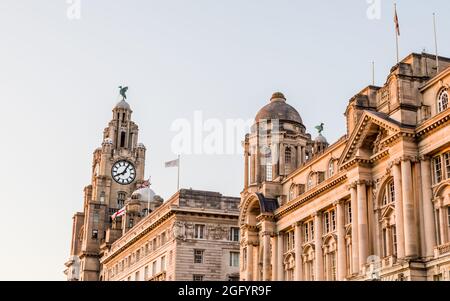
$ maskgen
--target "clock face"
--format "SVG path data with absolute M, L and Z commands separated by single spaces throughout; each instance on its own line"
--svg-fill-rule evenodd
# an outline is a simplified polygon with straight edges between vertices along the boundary
M 112 168 L 112 176 L 114 180 L 118 183 L 122 185 L 126 185 L 130 184 L 134 181 L 136 176 L 136 172 L 135 168 L 133 164 L 127 161 L 123 160 L 122 160 L 115 163 Z

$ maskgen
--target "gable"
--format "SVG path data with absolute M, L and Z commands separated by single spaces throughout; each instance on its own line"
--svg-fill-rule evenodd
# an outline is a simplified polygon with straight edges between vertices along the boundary
M 356 158 L 366 160 L 370 160 L 371 157 L 386 150 L 388 144 L 392 138 L 407 129 L 402 128 L 399 123 L 391 119 L 385 114 L 377 112 L 365 111 L 347 143 L 347 145 L 339 161 L 339 165 L 341 166 L 351 161 Z

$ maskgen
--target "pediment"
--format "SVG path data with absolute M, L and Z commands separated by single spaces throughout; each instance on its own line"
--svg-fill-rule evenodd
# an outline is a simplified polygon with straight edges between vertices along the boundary
M 395 212 L 395 208 L 392 206 L 388 206 L 382 210 L 381 215 L 381 219 L 389 219 L 394 212 Z
M 398 122 L 381 113 L 375 112 L 365 111 L 347 143 L 347 145 L 340 159 L 339 164 L 341 166 L 356 158 L 369 161 L 371 157 L 382 152 L 387 148 L 387 144 L 392 137 L 402 132 L 403 129 Z

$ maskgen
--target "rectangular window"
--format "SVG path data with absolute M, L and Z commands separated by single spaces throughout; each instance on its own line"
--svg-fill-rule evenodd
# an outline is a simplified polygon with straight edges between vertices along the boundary
M 205 225 L 201 225 L 197 224 L 196 226 L 195 224 L 195 238 L 198 239 L 204 239 L 204 233 Z
M 392 233 L 393 250 L 393 255 L 397 255 L 397 243 L 396 228 L 394 225 L 391 229 Z
M 387 257 L 388 256 L 387 251 L 387 229 L 383 229 L 383 251 L 384 257 Z
M 149 267 L 147 266 L 145 266 L 144 273 L 145 280 L 147 280 L 149 276 L 148 271 L 149 273 Z
M 164 245 L 166 242 L 166 234 L 164 231 L 161 235 L 161 245 Z
M 336 230 L 336 215 L 335 210 L 332 210 L 331 213 L 331 230 L 334 231 Z
M 98 211 L 94 211 L 93 218 L 93 223 L 98 224 L 99 220 L 99 213 Z
M 311 224 L 309 225 L 310 231 L 310 240 L 314 240 L 315 231 L 314 230 L 314 221 L 312 221 L 308 224 Z
M 152 247 L 153 251 L 155 251 L 157 247 L 157 241 L 155 237 L 152 241 Z
M 165 256 L 163 256 L 161 257 L 161 261 L 160 265 L 161 267 L 161 272 L 165 271 L 166 269 Z
M 193 275 L 193 281 L 203 281 L 204 277 L 203 275 Z
M 157 272 L 157 263 L 155 260 L 152 264 L 152 276 L 155 276 Z
M 440 156 L 433 158 L 434 179 L 434 183 L 436 184 L 441 182 L 442 180 L 442 161 Z
M 323 215 L 324 227 L 324 233 L 326 234 L 330 232 L 330 223 L 329 214 L 330 216 L 329 212 L 325 212 L 324 217 Z
M 138 270 L 135 274 L 135 281 L 140 281 L 140 273 Z
M 96 239 L 94 240 L 98 239 L 98 230 L 92 230 L 92 239 Z
M 236 227 L 232 227 L 230 230 L 230 240 L 232 241 L 239 242 L 240 234 L 240 229 Z
M 390 202 L 393 203 L 395 202 L 395 185 L 393 180 L 391 183 L 390 181 L 389 188 L 390 198 L 391 198 Z
M 450 179 L 450 152 L 445 154 L 444 155 L 444 159 L 446 174 L 446 178 L 449 179 Z
M 309 232 L 309 223 L 305 223 L 304 227 L 304 231 L 305 241 L 308 242 L 310 241 Z
M 196 249 L 194 251 L 194 263 L 203 263 L 203 260 L 204 250 L 200 250 Z
M 230 266 L 233 267 L 239 267 L 239 252 L 230 252 Z
M 140 250 L 137 250 L 136 255 L 136 261 L 139 261 L 140 259 Z
M 346 207 L 346 211 L 347 223 L 345 224 L 351 224 L 352 222 L 352 213 L 351 202 L 347 202 Z

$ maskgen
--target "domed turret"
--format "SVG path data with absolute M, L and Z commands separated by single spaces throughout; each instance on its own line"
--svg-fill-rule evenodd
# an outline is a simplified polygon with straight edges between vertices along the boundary
M 131 110 L 131 108 L 129 104 L 123 99 L 119 102 L 118 102 L 114 108 L 116 109 L 120 109 Z
M 279 92 L 275 92 L 272 96 L 269 104 L 263 107 L 257 114 L 255 120 L 257 122 L 264 120 L 274 120 L 289 121 L 301 124 L 303 124 L 301 117 L 297 110 L 288 104 L 286 103 L 286 99 L 284 95 Z
M 138 200 L 142 202 L 152 202 L 156 195 L 154 191 L 148 187 L 143 187 L 145 188 L 140 188 L 132 193 L 132 199 Z

